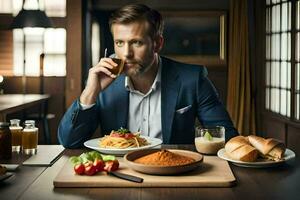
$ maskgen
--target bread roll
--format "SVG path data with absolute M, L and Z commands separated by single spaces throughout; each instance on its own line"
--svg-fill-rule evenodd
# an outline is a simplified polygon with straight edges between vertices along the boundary
M 277 161 L 277 160 L 281 160 L 284 154 L 286 148 L 285 147 L 284 143 L 278 140 L 272 138 L 266 139 L 263 138 L 258 136 L 251 135 L 249 136 L 248 137 L 249 141 L 253 147 L 255 147 L 260 153 L 262 157 Z
M 253 162 L 257 159 L 258 155 L 258 151 L 253 147 L 250 144 L 247 138 L 247 137 L 240 136 L 236 136 L 228 141 L 225 146 L 225 150 L 228 156 L 232 158 L 233 159 L 242 161 L 247 162 Z

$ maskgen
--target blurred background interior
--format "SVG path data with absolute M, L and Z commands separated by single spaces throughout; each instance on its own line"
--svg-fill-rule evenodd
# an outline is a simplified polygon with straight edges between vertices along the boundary
M 210 78 L 214 83 L 236 126 L 242 135 L 255 134 L 267 137 L 274 137 L 285 141 L 288 147 L 300 153 L 300 84 L 300 0 L 205 0 L 145 0 L 144 3 L 162 12 L 165 19 L 165 46 L 162 51 L 163 55 L 186 62 L 205 65 L 208 69 Z M 39 136 L 40 144 L 45 143 L 57 144 L 56 132 L 60 120 L 66 109 L 80 94 L 84 86 L 89 68 L 97 63 L 104 53 L 104 49 L 108 48 L 108 53 L 113 53 L 113 45 L 107 22 L 111 12 L 123 5 L 137 2 L 130 0 L 38 0 L 0 0 L 0 105 L 1 95 L 14 94 L 49 94 L 50 98 L 47 102 L 47 116 L 43 116 L 47 121 L 50 138 L 46 141 L 42 120 L 38 125 L 41 132 Z M 50 25 L 31 25 L 31 27 L 16 25 L 16 19 L 22 9 L 27 10 L 42 10 L 50 20 Z M 9 121 L 14 118 L 25 119 L 37 113 L 41 113 L 41 105 L 36 105 L 30 108 L 8 114 L 3 120 Z

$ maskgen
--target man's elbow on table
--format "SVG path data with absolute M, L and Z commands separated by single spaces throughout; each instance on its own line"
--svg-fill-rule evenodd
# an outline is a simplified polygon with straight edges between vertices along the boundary
M 71 137 L 72 133 L 69 131 L 63 130 L 65 129 L 60 126 L 58 128 L 58 135 L 57 133 L 59 143 L 65 147 L 66 148 L 70 149 L 81 148 L 83 146 L 81 142 Z

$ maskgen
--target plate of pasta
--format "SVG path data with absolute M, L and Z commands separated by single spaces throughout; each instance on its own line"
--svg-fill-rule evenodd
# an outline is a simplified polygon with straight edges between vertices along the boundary
M 162 144 L 162 140 L 157 138 L 153 138 L 145 136 L 141 136 L 140 133 L 141 132 L 133 133 L 126 129 L 120 128 L 122 129 L 116 130 L 118 131 L 112 130 L 111 133 L 108 135 L 103 136 L 105 137 L 92 139 L 85 142 L 84 141 L 84 146 L 98 151 L 105 154 L 122 155 L 132 151 L 144 149 L 152 148 L 161 144 Z

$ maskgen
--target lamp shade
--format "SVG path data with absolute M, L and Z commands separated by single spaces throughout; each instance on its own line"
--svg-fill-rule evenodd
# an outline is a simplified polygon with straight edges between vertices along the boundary
M 11 23 L 11 28 L 17 28 L 34 27 L 47 28 L 52 27 L 52 24 L 50 20 L 46 15 L 44 11 L 38 10 L 25 10 L 23 8 L 13 20 L 12 25 Z

